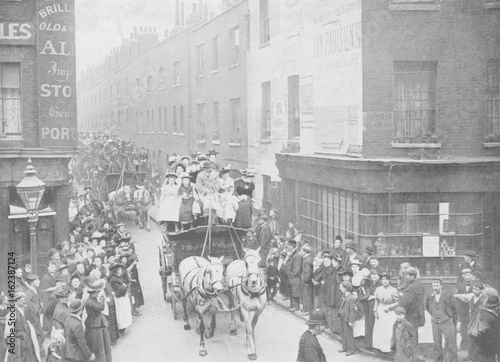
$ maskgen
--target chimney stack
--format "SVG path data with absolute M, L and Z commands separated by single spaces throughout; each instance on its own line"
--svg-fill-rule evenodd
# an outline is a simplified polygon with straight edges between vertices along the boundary
M 177 28 L 180 24 L 180 11 L 179 0 L 176 0 L 175 9 L 175 25 Z
M 181 27 L 185 26 L 185 5 L 184 1 L 182 1 L 180 11 L 181 9 L 180 17 L 180 21 L 181 21 L 180 25 Z

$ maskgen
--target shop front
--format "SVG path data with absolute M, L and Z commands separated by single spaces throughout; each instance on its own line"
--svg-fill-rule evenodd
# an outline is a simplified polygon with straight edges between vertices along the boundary
M 419 269 L 422 278 L 438 276 L 452 281 L 457 277 L 465 250 L 474 250 L 479 256 L 479 260 L 490 272 L 490 278 L 495 272 L 495 259 L 500 252 L 495 230 L 499 230 L 500 186 L 496 181 L 500 175 L 500 163 L 474 163 L 400 162 L 396 163 L 365 160 L 345 160 L 289 155 L 277 155 L 277 163 L 286 197 L 282 209 L 295 210 L 286 221 L 293 221 L 306 230 L 306 238 L 317 251 L 331 247 L 336 234 L 344 237 L 347 232 L 353 232 L 361 251 L 368 245 L 375 246 L 381 263 L 392 275 L 396 275 L 402 262 L 408 262 Z

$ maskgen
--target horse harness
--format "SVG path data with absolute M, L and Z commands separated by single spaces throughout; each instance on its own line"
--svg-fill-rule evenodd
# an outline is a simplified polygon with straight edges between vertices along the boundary
M 240 284 L 238 285 L 241 285 L 241 291 L 246 295 L 251 297 L 249 298 L 258 298 L 266 292 L 266 285 L 267 284 L 263 283 L 260 289 L 256 291 L 251 291 L 248 286 L 248 273 L 247 275 L 244 279 L 246 280 Z M 261 272 L 258 273 L 259 277 L 263 279 L 263 276 Z

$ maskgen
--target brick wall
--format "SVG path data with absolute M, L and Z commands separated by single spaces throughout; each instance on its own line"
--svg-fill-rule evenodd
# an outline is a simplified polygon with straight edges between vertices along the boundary
M 481 1 L 471 1 L 441 0 L 438 7 L 425 11 L 407 11 L 393 10 L 390 6 L 391 0 L 364 0 L 363 5 L 363 110 L 365 119 L 363 152 L 365 157 L 390 156 L 398 157 L 410 155 L 414 150 L 391 148 L 393 136 L 392 112 L 393 108 L 393 67 L 395 61 L 437 61 L 437 126 L 436 131 L 442 149 L 427 151 L 438 157 L 453 157 L 498 155 L 500 149 L 488 149 L 484 147 L 483 138 L 487 132 L 485 122 L 485 109 L 486 63 L 489 58 L 499 58 L 500 21 L 499 9 L 485 10 Z

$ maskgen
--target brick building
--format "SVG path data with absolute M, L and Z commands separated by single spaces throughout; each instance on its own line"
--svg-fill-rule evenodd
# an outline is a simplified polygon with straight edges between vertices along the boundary
M 500 252 L 500 115 L 499 111 L 500 61 L 500 10 L 498 1 L 422 0 L 418 1 L 378 0 L 308 1 L 261 1 L 249 3 L 251 39 L 248 57 L 248 102 L 249 164 L 261 173 L 258 190 L 264 204 L 291 211 L 280 216 L 283 221 L 294 221 L 306 230 L 308 240 L 320 250 L 337 235 L 353 232 L 361 248 L 379 239 L 382 262 L 394 273 L 400 262 L 409 258 L 424 276 L 440 275 L 446 277 L 457 275 L 464 250 L 474 249 L 490 272 L 498 267 Z
M 37 229 L 39 274 L 43 272 L 48 250 L 67 238 L 69 230 L 68 215 L 69 182 L 68 164 L 76 149 L 77 142 L 76 125 L 76 105 L 75 90 L 76 86 L 74 40 L 74 5 L 72 0 L 46 1 L 39 8 L 34 1 L 0 1 L 1 14 L 0 23 L 0 170 L 0 248 L 0 255 L 6 256 L 8 252 L 14 252 L 17 263 L 21 266 L 30 259 L 30 234 L 24 206 L 15 189 L 22 177 L 30 157 L 37 172 L 37 176 L 46 184 L 45 194 L 41 202 Z M 5 266 L 0 273 L 0 289 L 6 290 L 7 259 L 1 262 Z
M 79 131 L 104 131 L 127 140 L 135 140 L 138 147 L 143 147 L 148 150 L 151 160 L 165 172 L 169 154 L 188 155 L 195 151 L 206 152 L 215 148 L 219 153 L 218 158 L 221 165 L 229 163 L 235 168 L 247 168 L 246 91 L 246 52 L 248 31 L 247 2 L 242 0 L 219 14 L 214 14 L 202 4 L 202 12 L 195 1 L 189 16 L 184 17 L 184 3 L 178 3 L 175 28 L 159 42 L 156 30 L 151 27 L 136 28 L 129 38 L 97 64 L 88 67 L 79 80 Z

